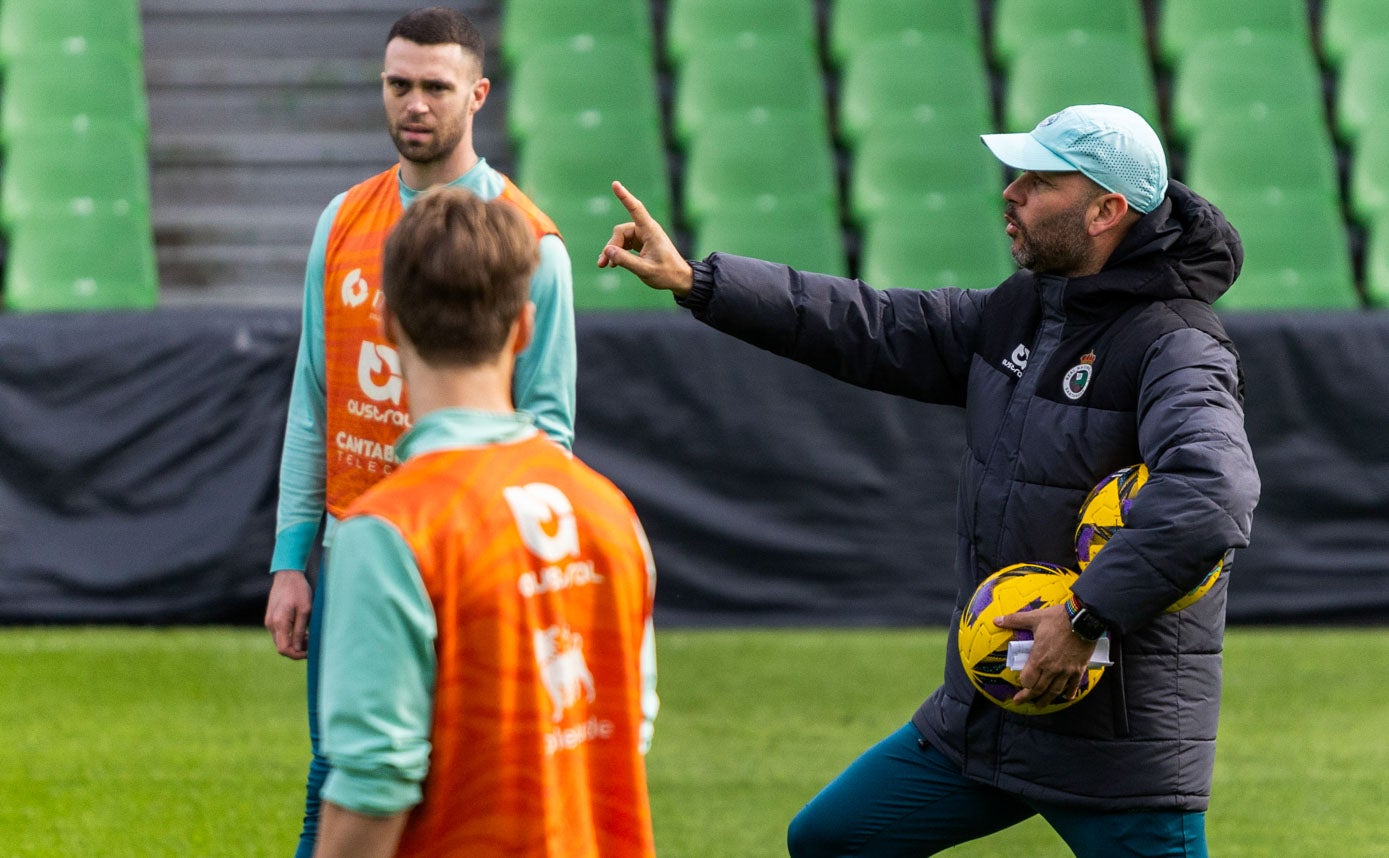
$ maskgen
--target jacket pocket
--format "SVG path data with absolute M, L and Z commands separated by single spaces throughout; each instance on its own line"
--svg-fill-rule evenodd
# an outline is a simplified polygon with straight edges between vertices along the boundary
M 1130 728 L 1128 717 L 1128 713 L 1124 659 L 1120 657 L 1115 659 L 1115 663 L 1108 668 L 1106 672 L 1112 672 L 1110 690 L 1114 736 L 1118 738 L 1124 738 L 1129 736 Z M 1116 653 L 1121 650 L 1119 640 L 1114 640 L 1111 645 Z
M 1111 646 L 1112 657 L 1115 663 L 1107 667 L 1099 682 L 1091 692 L 1073 705 L 1054 713 L 1042 715 L 1011 715 L 1029 728 L 1066 736 L 1089 739 L 1115 739 L 1128 737 L 1130 728 L 1128 715 L 1123 652 L 1119 641 L 1115 640 Z

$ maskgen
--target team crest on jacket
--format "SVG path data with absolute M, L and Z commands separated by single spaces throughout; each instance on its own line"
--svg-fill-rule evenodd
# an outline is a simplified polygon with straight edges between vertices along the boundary
M 1070 400 L 1077 400 L 1086 392 L 1093 376 L 1095 355 L 1092 351 L 1080 357 L 1080 363 L 1070 369 L 1066 374 L 1063 380 L 1063 391 Z

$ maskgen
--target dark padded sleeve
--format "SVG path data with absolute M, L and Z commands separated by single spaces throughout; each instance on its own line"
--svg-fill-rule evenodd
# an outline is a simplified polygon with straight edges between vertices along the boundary
M 861 281 L 799 271 L 780 264 L 716 253 L 703 262 L 695 263 L 695 290 L 683 303 L 704 323 L 761 348 L 792 359 L 853 384 L 929 402 L 960 405 L 963 401 L 975 333 L 991 290 L 942 289 L 925 291 L 899 289 L 879 290 Z
M 1142 625 L 1197 584 L 1228 549 L 1245 547 L 1249 541 L 1253 512 L 1259 496 L 1260 482 L 1244 427 L 1244 416 L 1237 394 L 1239 376 L 1236 358 L 1209 334 L 1192 329 L 1182 329 L 1159 338 L 1148 351 L 1142 376 L 1138 409 L 1139 446 L 1151 478 L 1136 496 L 1125 525 L 1087 568 L 1073 589 L 1077 596 L 1123 632 Z

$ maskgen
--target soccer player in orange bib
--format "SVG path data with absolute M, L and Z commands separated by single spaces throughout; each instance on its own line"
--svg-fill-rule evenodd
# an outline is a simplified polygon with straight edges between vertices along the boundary
M 323 581 L 310 573 L 310 556 L 321 527 L 323 553 L 329 554 L 339 518 L 360 494 L 396 466 L 396 439 L 409 425 L 409 396 L 396 351 L 380 338 L 381 258 L 385 235 L 421 192 L 441 184 L 466 188 L 484 199 L 505 201 L 524 215 L 539 246 L 539 261 L 530 280 L 530 299 L 537 305 L 532 343 L 517 358 L 512 384 L 516 406 L 534 416 L 537 427 L 567 448 L 573 439 L 576 360 L 570 259 L 554 223 L 475 150 L 473 124 L 491 89 L 484 72 L 485 43 L 474 23 L 456 10 L 434 7 L 407 12 L 387 32 L 380 86 L 389 134 L 399 154 L 398 163 L 335 197 L 320 216 L 311 247 L 305 279 L 303 329 L 286 423 L 271 583 L 264 620 L 278 652 L 289 658 L 306 660 L 307 713 L 312 754 L 306 783 L 305 812 L 296 858 L 311 858 L 318 824 L 321 788 L 328 771 L 317 734 Z
M 527 301 L 527 283 L 538 257 L 534 234 L 515 205 L 483 201 L 463 188 L 439 188 L 420 197 L 403 215 L 386 242 L 383 273 L 385 339 L 397 350 L 409 390 L 411 427 L 396 443 L 401 464 L 346 509 L 328 560 L 319 730 L 330 765 L 316 856 L 621 857 L 654 855 L 644 757 L 656 708 L 652 611 L 654 575 L 649 548 L 631 505 L 613 485 L 537 430 L 528 416 L 514 410 L 511 392 L 515 358 L 530 338 L 534 307 Z

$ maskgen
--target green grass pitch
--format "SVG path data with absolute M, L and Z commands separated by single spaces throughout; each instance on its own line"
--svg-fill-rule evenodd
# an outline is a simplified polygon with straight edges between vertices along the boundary
M 275 656 L 263 631 L 250 629 L 0 629 L 0 852 L 7 856 L 201 856 L 286 856 L 297 832 L 307 748 L 302 699 L 303 667 Z M 663 707 L 649 766 L 658 849 L 663 858 L 784 855 L 784 826 L 799 807 L 865 747 L 903 723 L 940 676 L 944 630 L 847 630 L 667 631 L 658 633 Z M 1389 855 L 1389 685 L 1389 630 L 1236 629 L 1227 638 L 1226 688 L 1213 803 L 1207 825 L 1213 854 L 1227 857 L 1335 855 L 1341 858 Z M 948 852 L 957 858 L 1009 855 L 1046 857 L 1070 854 L 1044 824 L 1033 820 L 1002 834 Z

